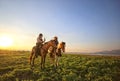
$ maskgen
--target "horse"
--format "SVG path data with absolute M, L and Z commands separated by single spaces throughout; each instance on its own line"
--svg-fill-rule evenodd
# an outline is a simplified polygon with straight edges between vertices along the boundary
M 62 42 L 58 44 L 56 52 L 56 58 L 55 62 L 56 68 L 59 64 L 60 58 L 62 56 L 62 52 L 65 52 L 65 48 L 66 44 L 65 42 Z
M 49 50 L 48 50 L 50 54 L 50 58 L 52 59 L 52 62 L 56 68 L 59 64 L 60 57 L 62 56 L 62 52 L 65 52 L 65 48 L 66 44 L 65 42 L 62 42 L 57 45 L 57 48 L 54 53 L 51 47 Z
M 57 48 L 56 44 L 54 40 L 51 40 L 43 44 L 41 48 L 39 49 L 40 51 L 41 52 L 37 55 L 41 56 L 41 64 L 40 62 L 41 66 L 41 69 L 45 67 L 45 62 L 46 56 L 48 52 L 49 47 L 53 47 L 54 49 Z M 35 45 L 32 49 L 30 57 L 30 65 L 33 66 L 34 66 L 34 61 L 36 57 L 35 52 L 36 54 L 35 50 L 36 52 L 35 48 L 37 47 Z M 55 52 L 55 51 L 54 50 L 54 52 Z

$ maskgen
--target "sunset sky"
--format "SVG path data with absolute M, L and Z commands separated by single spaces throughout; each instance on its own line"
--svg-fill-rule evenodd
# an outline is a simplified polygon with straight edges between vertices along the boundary
M 120 49 L 120 0 L 0 0 L 0 37 L 5 36 L 6 36 L 12 39 L 12 45 L 7 47 L 4 47 L 0 46 L 0 48 L 15 50 L 31 50 L 34 45 L 35 45 L 36 41 L 36 39 L 39 33 L 43 33 L 43 34 L 47 41 L 51 39 L 55 36 L 58 36 L 59 42 L 64 41 L 66 42 L 66 51 L 69 52 L 93 52 L 97 51 L 106 50 Z

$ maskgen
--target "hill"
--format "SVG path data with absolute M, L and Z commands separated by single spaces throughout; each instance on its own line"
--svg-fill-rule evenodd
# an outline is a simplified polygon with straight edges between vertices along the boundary
M 97 54 L 108 55 L 120 55 L 120 49 L 116 50 L 106 51 L 96 52 L 93 54 Z

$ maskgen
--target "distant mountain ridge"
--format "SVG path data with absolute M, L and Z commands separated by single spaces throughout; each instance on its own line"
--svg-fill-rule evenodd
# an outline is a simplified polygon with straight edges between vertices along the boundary
M 105 50 L 107 51 L 94 52 L 88 52 L 90 53 L 84 52 L 66 52 L 66 54 L 78 54 L 91 55 L 114 55 L 112 56 L 116 55 L 120 55 L 120 49 L 116 49 L 118 50 L 111 50 L 109 51 Z
M 95 54 L 115 54 L 120 55 L 120 49 L 116 50 L 107 51 L 95 52 Z

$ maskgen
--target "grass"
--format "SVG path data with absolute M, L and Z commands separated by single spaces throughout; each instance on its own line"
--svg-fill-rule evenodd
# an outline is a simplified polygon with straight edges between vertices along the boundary
M 49 54 L 47 57 L 46 62 L 46 68 L 42 70 L 40 68 L 40 57 L 35 60 L 35 65 L 34 70 L 30 69 L 29 60 L 29 58 L 30 52 L 10 52 L 9 50 L 9 52 L 1 54 L 0 55 L 0 81 L 23 81 L 21 80 L 30 81 L 119 81 L 120 79 L 120 56 L 92 56 L 87 55 L 63 54 L 60 61 L 60 66 L 56 69 L 54 69 L 50 62 Z

